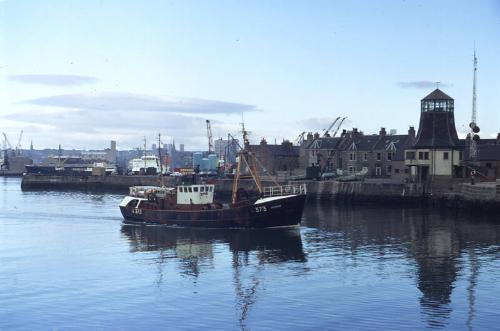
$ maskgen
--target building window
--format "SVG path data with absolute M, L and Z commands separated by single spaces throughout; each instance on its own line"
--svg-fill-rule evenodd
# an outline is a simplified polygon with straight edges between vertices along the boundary
M 394 172 L 397 174 L 401 173 L 400 172 L 400 169 L 396 168 L 395 170 L 394 168 Z
M 392 172 L 392 167 L 393 166 L 390 165 L 386 166 L 386 172 L 387 174 L 391 174 Z
M 354 167 L 350 166 L 348 168 L 349 173 L 353 173 L 354 171 Z
M 376 167 L 375 170 L 375 175 L 377 176 L 381 176 L 381 167 Z
M 459 159 L 460 161 L 463 160 L 463 152 L 460 151 L 459 154 Z
M 368 154 L 366 153 L 364 153 L 364 161 L 367 161 L 368 159 Z
M 443 152 L 443 158 L 444 160 L 448 160 L 449 158 L 449 152 Z
M 409 160 L 415 160 L 415 152 L 411 151 L 413 152 L 406 152 L 406 159 Z
M 381 159 L 381 153 L 377 153 L 377 161 L 380 161 Z
M 422 160 L 429 160 L 429 152 L 419 152 L 419 159 Z
M 393 156 L 393 152 L 388 152 L 387 155 L 387 159 L 388 161 L 392 161 Z
M 407 169 L 404 169 L 404 173 L 407 174 L 409 173 L 409 169 L 405 168 Z
M 351 161 L 355 161 L 356 159 L 356 153 L 352 153 L 352 151 L 349 155 L 350 162 Z

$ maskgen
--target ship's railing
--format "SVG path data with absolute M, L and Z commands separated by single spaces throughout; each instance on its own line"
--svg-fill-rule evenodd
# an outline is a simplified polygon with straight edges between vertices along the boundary
M 288 195 L 305 194 L 307 193 L 306 184 L 294 184 L 290 185 L 274 186 L 268 187 L 264 187 L 263 193 L 263 197 L 268 197 L 279 196 Z

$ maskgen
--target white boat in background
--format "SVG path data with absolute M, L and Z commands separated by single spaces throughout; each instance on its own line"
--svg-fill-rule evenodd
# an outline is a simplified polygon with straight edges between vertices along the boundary
M 130 174 L 137 175 L 142 174 L 155 175 L 160 173 L 160 162 L 158 157 L 154 155 L 144 155 L 144 156 L 130 160 L 128 168 Z

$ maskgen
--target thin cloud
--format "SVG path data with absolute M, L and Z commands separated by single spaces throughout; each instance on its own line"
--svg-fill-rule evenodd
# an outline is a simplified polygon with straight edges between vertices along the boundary
M 201 117 L 168 113 L 149 112 L 147 111 L 138 113 L 113 111 L 109 112 L 91 111 L 73 111 L 67 110 L 60 112 L 54 113 L 47 109 L 43 108 L 29 111 L 20 112 L 1 117 L 5 120 L 22 123 L 24 127 L 36 124 L 40 129 L 37 135 L 54 137 L 53 132 L 57 132 L 57 139 L 70 146 L 86 146 L 90 144 L 96 147 L 108 140 L 115 139 L 131 147 L 140 144 L 141 136 L 155 136 L 158 132 L 174 138 L 178 141 L 199 145 L 199 141 L 205 142 L 206 119 Z
M 22 83 L 29 84 L 43 85 L 54 86 L 76 86 L 88 84 L 94 84 L 100 81 L 98 78 L 90 76 L 74 75 L 43 74 L 29 74 L 25 75 L 13 75 L 9 76 L 10 80 Z
M 429 81 L 410 81 L 406 82 L 399 82 L 397 83 L 399 87 L 407 89 L 409 88 L 424 89 L 429 89 L 436 88 L 438 84 L 437 82 Z M 450 87 L 453 85 L 451 84 L 439 82 L 439 87 Z
M 58 107 L 70 109 L 74 109 L 96 111 L 117 111 L 124 112 L 131 111 L 135 112 L 139 111 L 160 112 L 191 114 L 237 114 L 245 112 L 258 111 L 257 106 L 230 102 L 193 98 L 169 97 L 158 97 L 125 93 L 102 93 L 93 95 L 77 94 L 59 95 L 32 99 L 24 102 L 34 105 L 48 107 Z

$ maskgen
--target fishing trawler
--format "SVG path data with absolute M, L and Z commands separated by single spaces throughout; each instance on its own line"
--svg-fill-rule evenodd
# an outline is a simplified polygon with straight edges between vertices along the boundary
M 306 197 L 306 184 L 290 185 L 277 185 L 264 188 L 258 174 L 255 154 L 248 150 L 248 140 L 243 129 L 245 146 L 240 152 L 235 175 L 233 180 L 231 202 L 223 203 L 214 201 L 215 184 L 199 183 L 191 185 L 180 185 L 176 187 L 152 186 L 138 186 L 130 187 L 129 193 L 120 204 L 120 210 L 126 222 L 133 222 L 194 227 L 225 228 L 258 228 L 300 225 Z M 242 194 L 239 185 L 241 174 L 246 168 L 257 186 L 258 196 L 251 200 L 248 195 Z

